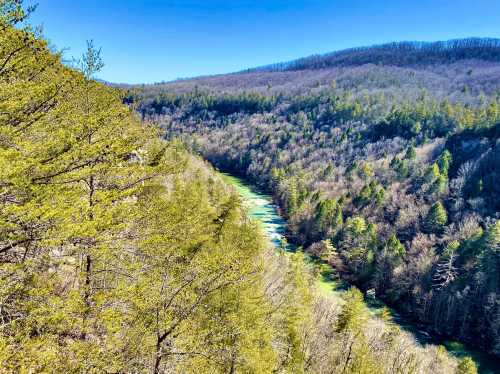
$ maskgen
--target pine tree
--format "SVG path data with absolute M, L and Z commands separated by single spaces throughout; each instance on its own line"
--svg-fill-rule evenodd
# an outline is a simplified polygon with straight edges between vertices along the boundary
M 429 168 L 427 171 L 426 176 L 427 181 L 430 183 L 434 181 L 440 176 L 440 172 L 439 167 L 437 163 L 433 163 Z
M 320 259 L 323 261 L 328 262 L 332 262 L 336 259 L 337 255 L 335 247 L 332 244 L 330 240 L 324 240 L 322 241 L 321 242 L 322 246 L 320 254 Z
M 350 331 L 357 332 L 362 329 L 367 320 L 367 312 L 365 304 L 364 305 L 363 294 L 357 288 L 351 287 L 346 293 L 343 298 L 345 302 L 343 306 L 337 322 L 336 329 L 337 332 L 345 332 Z
M 385 248 L 387 252 L 396 257 L 401 258 L 406 254 L 406 252 L 405 248 L 401 242 L 400 242 L 395 233 L 393 233 L 389 238 L 386 243 Z
M 450 152 L 446 149 L 445 149 L 438 159 L 437 162 L 438 167 L 439 165 L 439 171 L 442 175 L 447 176 L 448 176 L 449 167 L 450 167 L 452 160 L 452 156 Z
M 434 203 L 430 209 L 426 219 L 426 227 L 429 232 L 436 233 L 441 233 L 448 220 L 446 210 L 443 205 L 440 201 Z
M 406 152 L 405 157 L 410 160 L 415 160 L 416 158 L 416 150 L 414 145 L 412 144 L 407 148 Z
M 316 207 L 316 213 L 315 222 L 317 230 L 322 237 L 330 235 L 333 229 L 337 229 L 341 222 L 339 222 L 339 211 L 341 217 L 341 208 L 336 200 L 332 199 L 327 199 L 320 201 Z
M 0 293 L 2 301 L 2 329 L 0 340 L 0 366 L 7 372 L 140 372 L 160 372 L 169 367 L 178 372 L 237 371 L 264 373 L 272 371 L 276 355 L 269 342 L 274 330 L 263 312 L 270 309 L 266 298 L 255 299 L 256 293 L 263 294 L 261 253 L 263 247 L 252 223 L 245 219 L 237 198 L 223 187 L 204 181 L 199 169 L 181 174 L 187 167 L 187 156 L 175 143 L 165 144 L 154 129 L 140 123 L 122 103 L 118 92 L 92 80 L 101 63 L 98 51 L 90 44 L 83 60 L 82 73 L 65 67 L 49 50 L 46 43 L 29 32 L 6 26 L 0 37 L 0 132 L 0 200 Z
M 479 261 L 480 268 L 486 276 L 487 282 L 486 281 L 487 287 L 490 292 L 499 289 L 500 283 L 498 275 L 500 270 L 500 221 L 497 221 L 488 227 L 485 232 L 482 239 L 482 250 L 480 254 Z

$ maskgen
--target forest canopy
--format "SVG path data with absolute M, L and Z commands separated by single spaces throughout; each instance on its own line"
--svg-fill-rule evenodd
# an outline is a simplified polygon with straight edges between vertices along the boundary
M 355 284 L 364 291 L 369 291 L 420 323 L 430 332 L 479 345 L 497 356 L 500 352 L 498 224 L 500 208 L 499 174 L 500 78 L 491 74 L 499 65 L 488 57 L 473 60 L 464 52 L 462 61 L 454 61 L 464 48 L 495 51 L 499 43 L 494 40 L 463 40 L 441 44 L 396 44 L 359 50 L 360 55 L 382 53 L 411 59 L 416 54 L 423 60 L 421 65 L 403 70 L 394 65 L 378 67 L 371 64 L 326 68 L 321 76 L 319 72 L 259 71 L 126 89 L 127 101 L 144 119 L 160 124 L 169 139 L 179 138 L 194 152 L 198 153 L 221 169 L 243 176 L 272 194 L 288 221 L 288 239 L 322 259 L 343 279 Z M 230 110 L 199 104 L 208 101 L 231 102 Z M 250 96 L 259 101 L 258 110 L 248 111 L 246 100 Z M 474 75 L 487 65 L 488 80 L 473 80 Z M 436 53 L 447 61 L 436 63 L 426 55 Z M 293 79 L 292 87 L 280 82 L 286 78 Z M 311 77 L 321 77 L 317 85 L 311 83 Z M 469 83 L 457 87 L 457 80 Z M 412 80 L 421 73 L 422 80 Z M 355 50 L 345 56 L 357 55 Z M 330 248 L 326 254 L 320 248 Z
M 123 104 L 123 92 L 93 80 L 96 72 L 103 66 L 99 50 L 90 42 L 78 69 L 63 65 L 60 54 L 52 52 L 46 40 L 23 23 L 32 9 L 23 10 L 21 0 L 0 0 L 0 368 L 5 373 L 386 373 L 433 373 L 474 372 L 474 362 L 454 360 L 439 347 L 420 347 L 407 333 L 368 314 L 360 291 L 354 288 L 346 292 L 343 305 L 315 293 L 313 277 L 302 253 L 277 255 L 269 248 L 257 225 L 249 220 L 238 196 L 222 182 L 213 169 L 178 141 L 161 140 L 162 130 L 150 123 L 140 122 L 132 110 Z M 253 94 L 239 98 L 211 99 L 203 110 L 218 110 L 224 116 L 234 112 L 234 106 L 242 100 L 248 113 L 264 112 L 272 107 Z

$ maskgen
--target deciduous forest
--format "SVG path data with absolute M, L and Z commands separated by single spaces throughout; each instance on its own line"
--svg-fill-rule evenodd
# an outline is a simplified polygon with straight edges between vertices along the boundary
M 498 40 L 470 40 L 430 44 L 394 44 L 346 51 L 238 73 L 148 86 L 126 87 L 125 102 L 133 106 L 144 120 L 156 123 L 166 130 L 167 138 L 181 138 L 190 149 L 206 158 L 219 168 L 244 177 L 273 194 L 288 222 L 289 239 L 311 254 L 325 259 L 340 276 L 363 290 L 372 292 L 420 323 L 430 332 L 477 344 L 498 356 L 500 350 L 499 248 L 500 156 L 498 145 L 500 134 L 500 80 L 494 74 L 484 81 L 485 68 L 489 73 L 500 70 Z M 450 79 L 449 70 L 467 70 L 455 79 Z M 327 254 L 323 253 L 325 240 L 333 247 Z M 281 82 L 282 74 L 290 74 L 287 83 Z M 361 68 L 365 79 L 358 85 Z M 269 78 L 268 86 L 264 89 L 262 81 Z M 396 56 L 390 65 L 387 56 Z M 338 75 L 339 81 L 327 78 Z
M 134 86 L 108 84 L 95 79 L 104 64 L 100 50 L 91 41 L 79 62 L 68 64 L 28 19 L 35 9 L 19 0 L 0 0 L 0 373 L 308 373 L 477 374 L 476 364 L 470 357 L 454 358 L 442 346 L 421 344 L 386 317 L 370 313 L 364 299 L 371 293 L 420 323 L 429 331 L 472 343 L 493 354 L 500 355 L 500 314 L 499 281 L 500 253 L 499 190 L 500 80 L 486 79 L 487 71 L 498 71 L 498 41 L 474 40 L 435 45 L 396 45 L 348 51 L 323 58 L 314 57 L 248 72 L 165 84 Z M 217 169 L 237 174 L 272 194 L 288 224 L 287 239 L 301 247 L 293 252 L 277 251 L 234 189 L 224 182 Z M 350 285 L 340 300 L 320 292 L 315 285 L 315 270 L 308 257 L 316 258 Z M 444 63 L 466 73 L 454 82 L 447 78 Z M 397 52 L 399 63 L 389 66 L 386 56 Z M 358 87 L 359 74 L 373 76 Z M 417 54 L 419 62 L 428 57 L 430 65 L 414 65 Z

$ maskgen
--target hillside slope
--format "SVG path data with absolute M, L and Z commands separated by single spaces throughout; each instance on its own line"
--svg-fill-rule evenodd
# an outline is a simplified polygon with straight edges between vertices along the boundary
M 396 43 L 380 46 L 342 51 L 322 56 L 314 56 L 287 63 L 270 65 L 266 67 L 245 70 L 239 73 L 202 77 L 144 86 L 149 95 L 154 95 L 166 90 L 170 92 L 183 93 L 198 89 L 206 89 L 219 92 L 234 93 L 252 90 L 263 94 L 294 93 L 316 91 L 329 87 L 334 80 L 337 90 L 349 90 L 356 94 L 367 93 L 384 93 L 392 98 L 403 97 L 417 97 L 423 89 L 437 99 L 447 98 L 454 102 L 473 103 L 480 94 L 492 95 L 500 91 L 500 42 L 495 39 L 466 39 L 457 41 L 440 42 L 449 46 L 439 53 L 439 48 L 433 52 L 433 43 L 422 49 L 402 48 Z M 128 89 L 140 86 L 121 86 Z M 460 47 L 461 43 L 470 47 Z
M 51 52 L 46 41 L 28 28 L 14 27 L 27 16 L 20 1 L 0 1 L 0 372 L 5 373 L 291 373 L 393 373 L 451 373 L 474 365 L 468 358 L 459 363 L 437 347 L 420 347 L 404 332 L 368 315 L 361 293 L 355 287 L 348 291 L 343 305 L 319 297 L 312 286 L 314 280 L 301 254 L 280 257 L 269 249 L 258 227 L 249 220 L 237 194 L 225 185 L 212 168 L 178 143 L 161 140 L 157 128 L 140 122 L 122 102 L 121 93 L 95 81 L 92 77 L 102 64 L 99 53 L 90 42 L 80 70 L 64 67 L 60 56 Z
M 298 69 L 276 69 L 196 79 L 131 89 L 125 99 L 147 120 L 157 122 L 165 129 L 167 138 L 179 138 L 218 167 L 242 175 L 272 192 L 289 221 L 289 238 L 325 259 L 344 277 L 362 288 L 373 292 L 426 326 L 429 331 L 481 345 L 486 350 L 500 354 L 499 212 L 499 148 L 500 98 L 497 54 L 491 53 L 483 59 L 449 58 L 444 61 L 424 60 L 413 66 L 393 66 L 386 58 L 385 63 Z M 327 254 L 321 253 L 323 240 L 330 242 L 335 250 Z

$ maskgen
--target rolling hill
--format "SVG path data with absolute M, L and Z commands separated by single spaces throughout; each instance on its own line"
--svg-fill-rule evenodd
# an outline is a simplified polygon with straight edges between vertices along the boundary
M 430 333 L 455 338 L 478 345 L 495 354 L 500 354 L 500 282 L 499 278 L 500 206 L 499 176 L 500 76 L 499 41 L 494 39 L 465 39 L 432 43 L 396 43 L 337 52 L 225 75 L 202 77 L 162 84 L 127 87 L 124 101 L 139 112 L 142 119 L 160 124 L 168 139 L 179 138 L 191 149 L 221 169 L 243 176 L 262 188 L 271 191 L 288 221 L 288 238 L 326 261 L 342 277 L 365 291 L 369 290 L 419 323 Z M 334 250 L 322 254 L 324 241 L 331 244 Z

